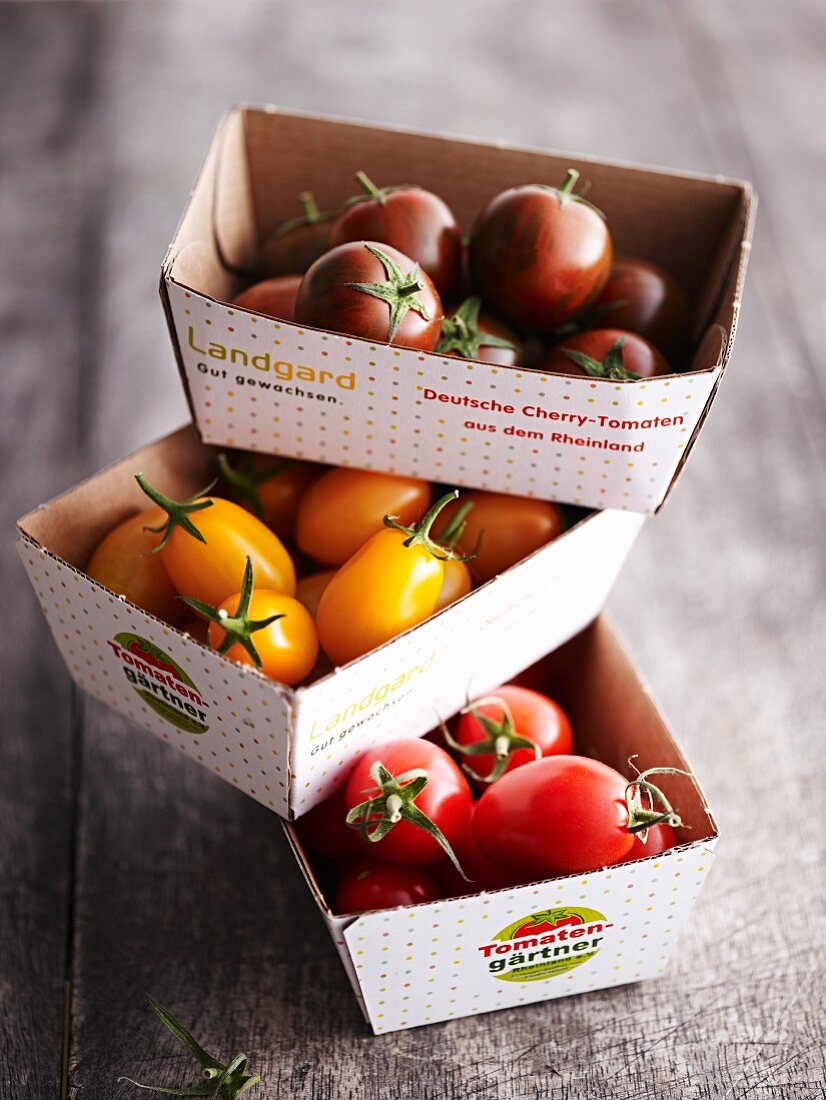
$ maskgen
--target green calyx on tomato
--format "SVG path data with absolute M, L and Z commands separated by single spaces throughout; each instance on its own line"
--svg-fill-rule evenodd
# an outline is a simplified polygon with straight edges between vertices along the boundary
M 482 300 L 478 297 L 473 296 L 466 299 L 451 317 L 444 317 L 441 338 L 435 349 L 436 353 L 457 354 L 466 359 L 476 359 L 482 346 L 515 350 L 516 346 L 513 342 L 480 329 L 478 325 L 478 321 Z
M 309 191 L 305 191 L 298 196 L 303 213 L 280 224 L 275 232 L 273 239 L 278 238 L 293 230 L 333 220 L 336 216 L 335 212 L 319 212 L 313 193 Z
M 473 552 L 464 556 L 459 554 L 441 539 L 437 543 L 430 536 L 430 531 L 437 517 L 446 506 L 459 497 L 459 490 L 452 490 L 434 503 L 419 524 L 408 527 L 398 523 L 396 516 L 384 516 L 384 525 L 408 536 L 402 544 L 408 548 L 418 545 L 422 546 L 435 558 L 441 561 L 453 560 L 463 562 L 471 561 L 477 554 L 479 548 L 478 544 Z M 466 508 L 462 514 L 458 538 L 464 526 L 464 517 L 470 509 Z
M 473 501 L 466 501 L 458 508 L 439 538 L 439 545 L 451 551 L 457 546 L 466 528 L 466 518 L 474 506 Z M 479 537 L 479 545 L 481 545 L 483 531 Z
M 580 177 L 579 171 L 573 168 L 568 168 L 564 182 L 558 187 L 544 184 L 536 185 L 556 194 L 559 198 L 560 206 L 564 206 L 570 202 L 577 202 L 589 207 L 605 220 L 604 212 L 584 197 L 590 189 L 590 183 L 586 182 L 580 192 L 576 193 L 575 189 Z
M 235 613 L 231 616 L 225 611 L 191 597 L 181 596 L 182 601 L 205 618 L 219 626 L 225 631 L 225 636 L 218 648 L 219 653 L 224 654 L 236 644 L 240 644 L 247 653 L 257 668 L 262 668 L 262 661 L 252 639 L 252 634 L 265 628 L 285 615 L 275 614 L 260 620 L 251 620 L 248 615 L 254 585 L 253 570 L 251 559 L 247 557 L 238 604 Z
M 247 502 L 253 512 L 259 519 L 263 519 L 264 512 L 259 490 L 262 485 L 296 464 L 294 459 L 281 460 L 262 470 L 254 470 L 250 453 L 243 453 L 237 468 L 231 465 L 226 454 L 222 453 L 217 456 L 216 462 L 222 477 L 233 488 L 238 499 Z
M 379 843 L 400 821 L 405 821 L 424 832 L 439 844 L 464 880 L 471 881 L 464 872 L 449 841 L 431 818 L 415 805 L 415 799 L 422 793 L 429 781 L 427 771 L 422 768 L 414 768 L 395 776 L 379 760 L 370 767 L 370 777 L 378 789 L 378 793 L 350 809 L 346 816 L 346 824 L 358 832 L 363 839 L 371 843 Z
M 164 549 L 176 525 L 197 540 L 205 544 L 206 540 L 190 518 L 191 514 L 212 507 L 214 502 L 210 499 L 204 499 L 216 483 L 215 479 L 203 490 L 180 502 L 174 501 L 152 487 L 141 472 L 135 474 L 135 479 L 142 490 L 152 501 L 167 512 L 168 519 L 164 525 L 159 527 L 147 527 L 147 530 L 162 534 L 161 542 L 146 553 L 155 553 Z
M 116 1079 L 118 1083 L 125 1082 L 149 1091 L 176 1096 L 206 1096 L 226 1100 L 235 1100 L 248 1090 L 260 1082 L 260 1075 L 247 1073 L 248 1055 L 241 1053 L 237 1054 L 226 1064 L 207 1052 L 170 1012 L 163 1007 L 152 996 L 146 995 L 148 1004 L 171 1034 L 192 1056 L 201 1067 L 202 1073 L 200 1082 L 183 1088 L 172 1088 L 143 1084 L 129 1077 L 121 1076 Z
M 655 767 L 638 774 L 635 779 L 628 783 L 625 790 L 625 797 L 628 816 L 627 832 L 639 835 L 644 843 L 649 827 L 660 824 L 667 824 L 673 828 L 682 826 L 682 821 L 661 789 L 649 780 L 649 776 L 668 774 L 691 778 L 690 773 L 680 769 L 668 767 Z M 645 806 L 642 801 L 644 793 L 647 797 L 649 805 Z M 661 809 L 654 809 L 656 801 L 660 803 Z
M 553 340 L 557 342 L 579 334 L 597 326 L 598 322 L 615 311 L 628 305 L 624 299 L 597 305 L 574 319 L 558 327 L 551 335 Z
M 465 756 L 493 755 L 495 759 L 492 768 L 487 776 L 478 775 L 466 761 L 461 764 L 463 771 L 473 779 L 481 783 L 491 784 L 501 777 L 507 769 L 514 751 L 524 749 L 532 751 L 536 760 L 543 755 L 540 746 L 533 740 L 517 733 L 512 713 L 507 703 L 503 698 L 492 696 L 477 700 L 463 709 L 462 714 L 471 714 L 481 726 L 486 736 L 475 742 L 463 744 L 455 740 L 446 725 L 442 723 L 442 733 L 451 749 Z M 476 708 L 492 705 L 500 710 L 502 717 L 498 722 Z
M 565 348 L 561 349 L 567 358 L 580 367 L 591 377 L 618 380 L 639 380 L 639 376 L 624 368 L 623 349 L 627 341 L 626 337 L 620 337 L 612 346 L 601 361 L 577 351 Z
M 417 186 L 404 184 L 378 188 L 363 170 L 358 170 L 353 177 L 362 189 L 363 194 L 353 196 L 345 202 L 344 208 L 369 201 L 375 201 L 384 207 L 387 195 L 400 191 L 415 190 L 421 190 Z
M 431 321 L 432 317 L 427 307 L 416 295 L 425 288 L 425 284 L 419 277 L 419 264 L 416 264 L 410 273 L 405 273 L 402 269 L 391 257 L 375 246 L 365 243 L 364 247 L 380 261 L 384 268 L 387 278 L 385 282 L 378 283 L 366 282 L 347 282 L 346 286 L 386 302 L 390 308 L 390 314 L 387 340 L 392 342 L 408 310 L 413 309 L 426 321 Z

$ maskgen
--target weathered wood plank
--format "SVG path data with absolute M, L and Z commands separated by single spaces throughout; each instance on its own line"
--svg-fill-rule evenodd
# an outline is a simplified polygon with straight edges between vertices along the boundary
M 794 325 L 788 301 L 814 302 L 810 276 L 821 261 L 799 203 L 765 200 L 736 359 L 705 433 L 668 508 L 647 530 L 612 602 L 709 790 L 725 830 L 720 859 L 669 974 L 660 981 L 374 1039 L 366 1032 L 332 948 L 269 814 L 95 704 L 86 704 L 77 895 L 72 1090 L 90 1100 L 112 1096 L 117 1073 L 182 1082 L 189 1065 L 141 1007 L 141 993 L 150 989 L 225 1054 L 247 1049 L 273 1096 L 336 1098 L 404 1097 L 689 1097 L 823 1096 L 823 980 L 811 969 L 824 932 L 815 903 L 822 888 L 822 849 L 797 817 L 817 819 L 823 752 L 809 680 L 826 647 L 815 598 L 822 589 L 822 513 L 808 327 Z M 93 357 L 98 373 L 84 465 L 106 461 L 180 419 L 184 412 L 155 290 L 157 266 L 216 116 L 233 99 L 263 100 L 705 170 L 755 176 L 760 190 L 777 188 L 771 141 L 782 141 L 789 172 L 812 175 L 818 155 L 806 129 L 792 125 L 801 95 L 814 102 L 826 79 L 810 62 L 792 72 L 793 58 L 810 58 L 826 27 L 816 3 L 656 4 L 627 0 L 583 4 L 479 3 L 470 23 L 461 5 L 419 4 L 416 19 L 438 28 L 425 47 L 401 9 L 387 4 L 331 0 L 313 5 L 123 4 L 110 7 L 102 23 L 106 66 L 97 102 L 103 119 L 95 149 L 105 185 L 100 330 Z M 766 63 L 766 41 L 785 44 L 772 61 L 773 98 L 757 86 Z
M 78 732 L 69 682 L 14 550 L 13 525 L 18 516 L 62 488 L 79 474 L 78 445 L 83 400 L 81 327 L 85 297 L 83 277 L 89 274 L 87 185 L 82 175 L 84 147 L 95 57 L 84 14 L 63 5 L 1 5 L 0 16 L 0 219 L 2 225 L 0 319 L 3 336 L 3 400 L 0 406 L 0 467 L 4 472 L 0 512 L 4 536 L 0 545 L 4 622 L 0 645 L 3 678 L 0 747 L 0 1095 L 15 1100 L 59 1095 L 72 855 L 73 783 Z

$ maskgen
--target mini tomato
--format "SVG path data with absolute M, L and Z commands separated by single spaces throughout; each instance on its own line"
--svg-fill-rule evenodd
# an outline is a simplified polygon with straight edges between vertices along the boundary
M 483 853 L 497 865 L 536 879 L 588 872 L 625 861 L 634 845 L 634 834 L 661 822 L 679 827 L 680 820 L 661 791 L 649 780 L 652 774 L 687 774 L 672 768 L 650 769 L 628 782 L 622 775 L 599 761 L 572 755 L 549 756 L 506 774 L 485 791 L 474 812 L 473 825 L 474 837 Z M 642 805 L 643 790 L 653 806 L 654 798 L 662 805 L 662 811 Z
M 355 177 L 364 192 L 345 203 L 331 229 L 331 244 L 335 246 L 348 242 L 369 240 L 391 246 L 420 265 L 441 295 L 451 293 L 460 275 L 462 255 L 462 240 L 459 225 L 452 211 L 440 197 L 420 187 L 407 185 L 377 188 L 364 172 L 358 171 Z
M 441 354 L 455 355 L 466 359 L 512 366 L 518 364 L 520 351 L 518 338 L 511 330 L 491 316 L 480 312 L 481 298 L 469 297 L 455 311 L 447 313 L 442 324 L 442 334 L 435 351 Z
M 472 590 L 473 580 L 467 563 L 459 558 L 448 558 L 444 563 L 444 576 L 435 611 L 439 611 L 462 598 Z M 439 545 L 450 551 L 454 550 L 465 529 L 465 518 L 473 505 L 469 502 L 463 502 L 453 516 L 447 528 L 443 530 Z
M 409 525 L 418 521 L 430 507 L 432 493 L 429 483 L 418 479 L 346 468 L 337 468 L 328 471 L 318 478 L 303 496 L 298 509 L 295 530 L 296 543 L 305 554 L 324 564 L 337 566 L 343 564 L 374 534 L 383 528 L 385 515 L 396 516 L 401 524 Z
M 524 877 L 514 873 L 512 869 L 499 867 L 483 854 L 473 836 L 472 820 L 478 803 L 473 803 L 465 828 L 457 839 L 454 848 L 455 854 L 464 874 L 460 874 L 453 863 L 446 856 L 429 869 L 439 884 L 445 897 L 461 896 L 482 891 L 516 886 L 526 881 Z
M 240 506 L 226 499 L 209 497 L 201 493 L 183 502 L 173 501 L 151 487 L 140 472 L 135 476 L 141 488 L 168 516 L 154 531 L 161 534 L 161 541 L 151 551 L 159 553 L 178 592 L 216 606 L 239 590 L 247 558 L 251 559 L 260 587 L 288 595 L 295 593 L 295 572 L 292 560 L 278 537 L 256 517 Z
M 598 378 L 636 380 L 670 373 L 671 368 L 660 352 L 643 337 L 617 329 L 595 329 L 570 336 L 552 349 L 539 367 L 540 371 Z
M 325 570 L 302 577 L 297 581 L 296 592 L 296 598 L 306 609 L 311 616 L 315 620 L 319 602 L 329 583 L 335 575 L 335 570 Z
M 688 341 L 689 325 L 689 308 L 685 295 L 674 277 L 658 266 L 647 261 L 625 257 L 617 257 L 614 261 L 609 278 L 596 303 L 595 310 L 614 327 L 643 336 L 667 355 L 678 355 L 685 350 Z
M 507 684 L 499 688 L 488 697 L 471 702 L 460 714 L 454 734 L 445 733 L 450 747 L 460 754 L 463 769 L 482 789 L 514 769 L 544 757 L 555 755 L 570 755 L 573 751 L 573 736 L 570 721 L 560 706 L 547 696 L 524 687 Z
M 308 270 L 301 284 L 296 305 L 296 319 L 298 323 L 379 342 L 431 351 L 438 343 L 443 315 L 441 299 L 429 277 L 416 263 L 391 246 L 361 241 L 340 245 L 320 257 Z
M 93 552 L 86 568 L 87 576 L 122 596 L 146 612 L 174 625 L 185 617 L 185 610 L 176 597 L 176 591 L 163 560 L 160 556 L 151 553 L 157 541 L 156 533 L 148 529 L 163 523 L 166 514 L 159 507 L 142 511 L 122 521 L 104 537 Z
M 334 213 L 320 213 L 311 192 L 304 192 L 299 197 L 303 214 L 282 223 L 264 243 L 259 256 L 259 270 L 262 278 L 289 275 L 303 275 L 315 260 L 330 248 L 330 230 Z
M 428 619 L 436 609 L 444 579 L 444 560 L 458 555 L 437 545 L 430 537 L 430 528 L 439 511 L 459 494 L 454 491 L 439 500 L 427 513 L 418 526 L 408 527 L 399 524 L 394 517 L 385 516 L 385 528 L 372 536 L 338 571 L 321 597 L 316 618 L 319 638 L 323 650 L 336 666 L 344 665 L 383 644 L 404 631 Z
M 212 648 L 241 664 L 254 666 L 265 675 L 284 684 L 291 685 L 298 683 L 313 669 L 318 655 L 318 641 L 314 623 L 307 610 L 294 598 L 272 590 L 254 588 L 254 578 L 251 560 L 247 558 L 241 590 L 215 607 L 190 597 L 182 597 L 185 603 L 209 621 L 208 637 Z
M 467 514 L 461 540 L 462 548 L 475 550 L 475 555 L 468 565 L 473 576 L 480 584 L 490 580 L 560 535 L 565 528 L 561 510 L 555 504 L 534 499 L 480 491 L 472 491 L 462 495 L 462 504 L 473 504 Z M 453 506 L 445 509 L 444 517 L 436 528 L 434 539 L 440 543 L 446 528 L 454 519 L 457 508 Z
M 293 538 L 299 503 L 307 489 L 319 475 L 323 467 L 315 464 L 286 458 L 275 458 L 243 451 L 232 463 L 224 453 L 219 455 L 217 461 L 221 475 L 241 504 L 259 518 L 280 538 Z
M 420 867 L 393 866 L 385 863 L 363 860 L 346 872 L 338 886 L 335 899 L 335 912 L 339 914 L 359 913 L 365 911 L 412 905 L 438 900 L 442 895 L 434 880 Z
M 652 826 L 643 832 L 635 834 L 633 844 L 628 854 L 622 862 L 627 862 L 661 854 L 677 846 L 679 841 L 673 827 L 664 821 Z
M 347 826 L 346 819 L 348 808 L 345 796 L 346 790 L 342 787 L 302 816 L 295 825 L 298 836 L 302 843 L 315 853 L 329 859 L 338 860 L 345 860 L 363 856 L 363 848 L 354 830 Z
M 371 855 L 382 861 L 409 866 L 424 865 L 438 861 L 444 853 L 456 864 L 453 848 L 465 829 L 472 806 L 471 791 L 463 774 L 446 752 L 429 741 L 418 739 L 401 739 L 370 749 L 359 759 L 349 779 L 346 791 L 347 821 Z
M 295 321 L 295 305 L 302 275 L 286 275 L 272 278 L 259 282 L 247 288 L 233 300 L 233 304 L 241 308 L 265 315 L 274 319 L 290 322 Z
M 521 331 L 549 332 L 593 305 L 609 277 L 613 253 L 611 236 L 603 214 L 573 191 L 580 174 L 571 168 L 560 188 L 537 184 L 511 188 L 494 197 L 478 217 L 470 239 L 470 266 L 475 287 L 493 313 Z

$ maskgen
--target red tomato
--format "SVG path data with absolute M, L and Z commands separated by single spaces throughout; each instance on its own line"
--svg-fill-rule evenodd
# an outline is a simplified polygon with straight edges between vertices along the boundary
M 363 850 L 355 831 L 346 825 L 346 816 L 348 808 L 345 798 L 346 788 L 342 787 L 302 816 L 297 822 L 295 827 L 301 842 L 313 852 L 330 859 L 341 860 L 362 856 Z
M 437 353 L 454 355 L 471 360 L 508 365 L 518 365 L 520 350 L 518 338 L 513 332 L 491 315 L 480 312 L 481 300 L 477 297 L 469 297 L 460 306 L 447 312 L 442 325 L 442 334 L 436 349 Z
M 610 378 L 647 378 L 670 373 L 671 368 L 660 352 L 643 337 L 617 329 L 594 329 L 567 338 L 551 350 L 540 367 L 541 371 L 579 376 Z
M 686 348 L 689 330 L 689 309 L 685 295 L 674 277 L 658 266 L 645 260 L 617 257 L 614 261 L 609 278 L 596 303 L 596 311 L 608 306 L 615 307 L 602 313 L 602 318 L 613 327 L 641 335 L 668 355 L 677 355 Z
M 526 881 L 524 877 L 514 873 L 512 869 L 497 866 L 482 853 L 473 835 L 472 821 L 477 803 L 472 808 L 465 828 L 458 839 L 454 850 L 459 863 L 470 881 L 463 878 L 447 857 L 433 866 L 432 872 L 442 888 L 445 897 L 463 896 L 485 890 L 490 890 L 516 886 Z
M 431 351 L 438 343 L 443 315 L 441 299 L 429 276 L 410 259 L 389 245 L 362 241 L 343 244 L 320 257 L 308 270 L 301 284 L 296 305 L 296 319 L 299 324 L 351 335 L 373 341 Z
M 622 862 L 626 862 L 660 854 L 671 849 L 679 844 L 679 840 L 675 831 L 668 823 L 663 822 L 653 825 L 648 829 L 645 841 L 643 841 L 641 833 L 635 834 L 631 850 Z
M 359 759 L 347 785 L 346 800 L 352 822 L 367 822 L 367 834 L 356 828 L 360 842 L 374 857 L 383 861 L 413 866 L 437 862 L 448 848 L 452 850 L 466 827 L 472 804 L 470 789 L 464 776 L 449 755 L 431 742 L 419 739 L 404 739 L 387 743 L 370 750 Z M 433 832 L 434 826 L 444 840 L 444 845 Z
M 363 860 L 346 872 L 339 885 L 335 900 L 335 912 L 339 914 L 359 913 L 365 911 L 413 905 L 437 900 L 442 896 L 438 886 L 426 872 L 417 867 L 394 866 L 369 860 Z
M 473 821 L 474 836 L 482 852 L 497 865 L 538 879 L 587 872 L 622 862 L 631 850 L 635 838 L 629 830 L 629 814 L 626 802 L 627 781 L 615 770 L 600 762 L 579 756 L 550 756 L 509 773 L 488 788 L 477 805 Z
M 462 242 L 460 229 L 454 214 L 444 201 L 436 195 L 417 186 L 401 186 L 377 188 L 363 172 L 358 172 L 355 177 L 365 193 L 347 202 L 331 228 L 331 244 L 335 246 L 348 242 L 369 240 L 389 245 L 420 265 L 441 295 L 450 293 L 458 282 L 462 256 Z
M 563 186 L 530 185 L 511 188 L 494 197 L 478 218 L 471 235 L 470 260 L 474 284 L 491 311 L 520 330 L 549 332 L 594 304 L 609 276 L 613 253 L 611 236 L 602 213 L 572 192 L 579 174 L 571 168 Z
M 272 318 L 291 322 L 295 321 L 295 304 L 302 276 L 298 275 L 289 275 L 268 279 L 250 286 L 233 299 L 233 304 L 241 308 L 265 315 Z
M 523 687 L 503 685 L 486 698 L 472 703 L 460 714 L 453 737 L 460 754 L 463 768 L 482 789 L 502 775 L 542 757 L 573 753 L 573 736 L 570 722 L 562 709 L 547 696 Z M 492 751 L 477 755 L 482 745 L 489 746 Z
M 458 503 L 448 504 L 434 527 L 434 539 L 441 543 L 445 532 L 454 521 L 458 511 L 470 504 L 464 518 L 464 526 L 459 543 L 465 553 L 477 552 L 468 564 L 473 577 L 482 584 L 503 572 L 560 535 L 564 529 L 564 519 L 561 511 L 555 504 L 535 499 L 481 491 L 464 492 Z
M 330 248 L 330 230 L 334 213 L 320 213 L 311 192 L 304 192 L 298 197 L 304 211 L 302 215 L 281 224 L 262 246 L 259 261 L 260 276 L 302 275 L 316 259 Z

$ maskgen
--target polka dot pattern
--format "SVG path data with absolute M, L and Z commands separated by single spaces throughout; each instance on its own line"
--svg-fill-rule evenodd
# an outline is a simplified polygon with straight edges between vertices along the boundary
M 650 513 L 661 503 L 719 378 L 720 369 L 631 383 L 566 377 L 447 358 L 299 328 L 209 300 L 168 280 L 167 285 L 190 393 L 201 435 L 207 442 L 389 472 L 601 508 L 613 508 Z
M 617 985 L 657 976 L 662 972 L 712 862 L 714 840 L 693 843 L 663 855 L 577 877 L 571 877 L 478 896 L 368 914 L 349 922 L 327 921 L 347 969 L 357 980 L 366 1014 L 376 1034 Z M 507 957 L 491 950 L 487 958 L 481 948 L 499 943 L 498 934 L 521 919 L 558 907 L 591 908 L 606 917 L 597 951 L 577 967 L 543 980 L 524 982 L 501 981 L 490 969 L 490 960 Z

